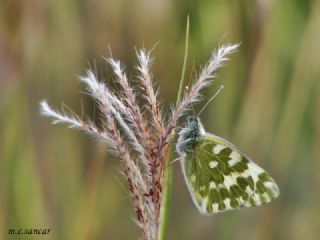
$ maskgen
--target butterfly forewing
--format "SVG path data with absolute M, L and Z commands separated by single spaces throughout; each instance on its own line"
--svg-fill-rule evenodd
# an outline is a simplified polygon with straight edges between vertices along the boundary
M 207 214 L 230 210 L 242 207 L 258 206 L 262 204 L 267 203 L 279 195 L 279 191 L 278 187 L 270 175 L 247 157 L 237 148 L 226 140 L 216 136 L 207 134 L 200 137 L 191 152 L 185 155 L 183 165 L 185 175 L 192 197 L 200 212 Z

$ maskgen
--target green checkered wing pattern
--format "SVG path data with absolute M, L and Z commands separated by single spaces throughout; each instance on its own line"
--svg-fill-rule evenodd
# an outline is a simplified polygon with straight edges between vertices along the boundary
M 235 146 L 222 138 L 209 134 L 205 134 L 198 139 L 193 149 L 185 155 L 182 161 L 182 166 L 186 181 L 193 200 L 202 214 L 210 214 L 235 209 L 242 207 L 258 206 L 269 202 L 279 196 L 279 188 L 275 182 L 268 173 L 252 161 Z

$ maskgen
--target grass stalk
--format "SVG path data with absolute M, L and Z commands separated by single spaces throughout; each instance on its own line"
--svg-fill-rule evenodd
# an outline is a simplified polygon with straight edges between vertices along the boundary
M 168 156 L 167 161 L 167 169 L 165 179 L 165 187 L 163 199 L 162 203 L 160 220 L 159 235 L 158 240 L 164 240 L 167 238 L 167 234 L 169 219 L 169 210 L 171 202 L 172 195 L 173 181 L 173 165 L 172 163 L 174 159 L 175 147 L 176 137 L 176 133 L 173 131 L 170 137 L 169 144 Z M 178 105 L 180 101 L 182 96 L 185 76 L 186 67 L 188 54 L 189 42 L 189 14 L 187 18 L 186 32 L 185 45 L 184 58 L 179 87 L 176 105 Z

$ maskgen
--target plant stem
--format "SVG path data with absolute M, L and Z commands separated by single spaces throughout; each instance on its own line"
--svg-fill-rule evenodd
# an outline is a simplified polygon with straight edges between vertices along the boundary
M 167 232 L 169 219 L 169 208 L 171 203 L 172 191 L 173 168 L 172 163 L 171 163 L 174 157 L 175 149 L 174 144 L 176 139 L 176 135 L 177 134 L 173 133 L 170 138 L 169 143 L 168 158 L 166 174 L 165 179 L 165 186 L 164 193 L 161 210 L 160 217 L 160 224 L 159 235 L 158 239 L 161 240 L 165 240 L 167 236 Z
M 185 76 L 185 72 L 186 68 L 188 54 L 189 42 L 189 14 L 187 17 L 186 35 L 185 43 L 185 47 L 184 60 L 182 70 L 180 82 L 178 93 L 176 105 L 178 105 L 178 104 L 181 99 L 182 95 Z
M 175 132 L 172 132 L 169 142 L 169 146 L 167 162 L 167 167 L 165 179 L 165 186 L 160 216 L 160 224 L 159 229 L 158 240 L 165 240 L 167 236 L 167 232 L 169 219 L 169 209 L 171 202 L 173 183 L 173 163 L 175 150 L 176 134 Z M 187 62 L 189 42 L 189 14 L 187 20 L 186 32 L 185 47 L 184 58 L 181 76 L 176 104 L 177 106 L 181 99 L 183 91 L 184 82 L 186 66 Z

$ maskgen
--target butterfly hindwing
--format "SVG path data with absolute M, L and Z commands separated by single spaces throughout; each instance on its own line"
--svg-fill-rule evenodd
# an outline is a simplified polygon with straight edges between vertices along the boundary
M 279 195 L 279 189 L 274 181 L 268 173 L 252 161 L 235 146 L 222 138 L 212 135 L 207 134 L 200 137 L 191 152 L 185 155 L 183 161 L 183 168 L 189 190 L 196 205 L 201 213 L 207 214 L 230 210 L 242 207 L 258 206 L 262 204 L 267 203 Z

